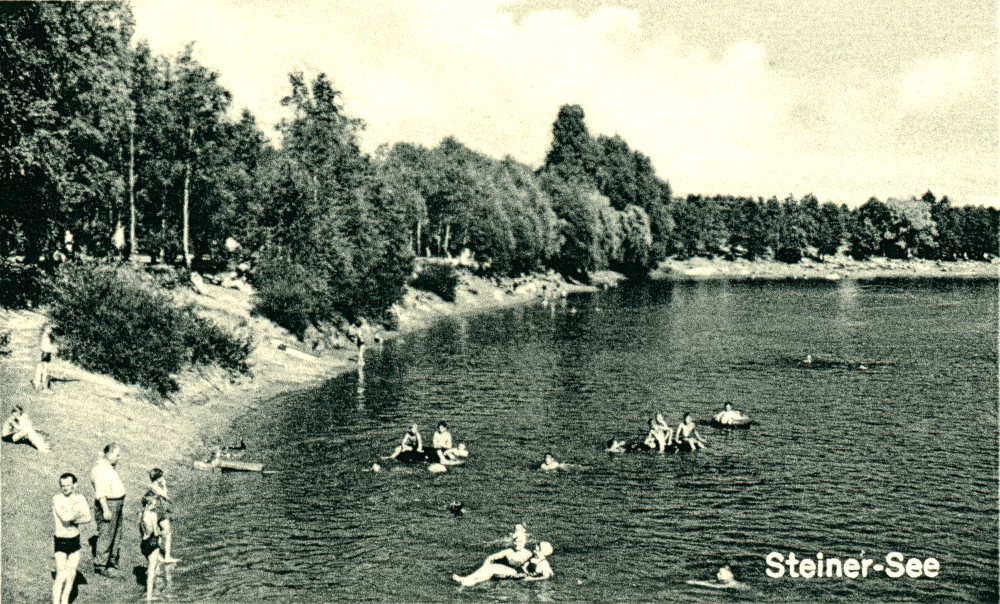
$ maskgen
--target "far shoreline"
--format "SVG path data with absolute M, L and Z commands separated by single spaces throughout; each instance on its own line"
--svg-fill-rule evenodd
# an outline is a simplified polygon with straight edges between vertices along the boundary
M 795 264 L 759 259 L 752 261 L 740 258 L 733 260 L 697 257 L 684 260 L 669 259 L 661 263 L 649 276 L 654 280 L 685 281 L 724 280 L 818 280 L 836 281 L 850 279 L 863 280 L 889 278 L 911 278 L 1000 279 L 1000 260 L 984 261 L 934 261 L 919 259 L 898 260 L 894 259 L 876 258 L 860 261 L 839 254 L 822 262 L 804 259 Z

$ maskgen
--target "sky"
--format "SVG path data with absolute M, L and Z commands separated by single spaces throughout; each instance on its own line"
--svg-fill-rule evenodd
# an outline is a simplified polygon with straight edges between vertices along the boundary
M 279 101 L 289 93 L 288 73 L 299 70 L 311 78 L 324 72 L 341 92 L 347 114 L 364 120 L 363 148 L 370 153 L 383 143 L 410 142 L 432 147 L 450 135 L 473 149 L 497 158 L 509 155 L 534 166 L 540 165 L 551 143 L 551 127 L 562 104 L 581 104 L 592 136 L 620 134 L 631 146 L 649 156 L 657 172 L 679 194 L 779 196 L 814 194 L 819 200 L 858 205 L 870 198 L 921 196 L 927 190 L 961 203 L 1000 205 L 1000 119 L 998 115 L 998 6 L 995 0 L 771 0 L 708 2 L 701 0 L 534 0 L 325 1 L 313 0 L 133 0 L 137 39 L 146 38 L 156 52 L 173 55 L 193 40 L 197 60 L 220 73 L 222 83 L 233 95 L 235 112 L 247 106 L 275 141 L 274 125 L 285 115 Z

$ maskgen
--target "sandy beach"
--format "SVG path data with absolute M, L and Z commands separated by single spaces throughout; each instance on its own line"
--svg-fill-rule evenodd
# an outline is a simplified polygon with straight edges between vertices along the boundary
M 2 497 L 2 602 L 49 602 L 53 572 L 51 496 L 58 490 L 57 477 L 71 471 L 81 479 L 78 491 L 91 501 L 90 471 L 106 443 L 117 442 L 124 450 L 118 468 L 127 489 L 119 578 L 94 576 L 87 547 L 81 562 L 77 602 L 114 602 L 142 600 L 143 590 L 134 573 L 146 564 L 138 549 L 137 519 L 140 499 L 148 484 L 148 471 L 156 466 L 165 470 L 168 481 L 196 470 L 193 463 L 206 460 L 213 446 L 230 444 L 220 440 L 236 419 L 282 393 L 313 386 L 345 372 L 355 371 L 357 350 L 352 347 L 333 347 L 315 357 L 283 330 L 262 319 L 250 317 L 250 296 L 240 291 L 204 283 L 199 294 L 184 294 L 217 323 L 234 327 L 242 321 L 252 333 L 256 347 L 251 358 L 252 375 L 233 382 L 223 372 L 199 371 L 178 376 L 182 391 L 167 401 L 157 400 L 139 389 L 80 369 L 63 360 L 53 361 L 51 392 L 37 394 L 30 384 L 37 359 L 38 336 L 45 316 L 31 311 L 0 311 L 0 328 L 11 330 L 10 354 L 0 357 L 0 398 L 5 417 L 15 403 L 23 406 L 53 449 L 46 455 L 25 444 L 3 443 L 0 453 L 0 490 Z M 805 263 L 793 266 L 776 263 L 695 259 L 663 263 L 656 277 L 670 279 L 768 278 L 975 277 L 998 278 L 998 265 L 980 262 L 951 263 L 874 261 L 862 263 L 840 258 L 825 264 Z M 559 292 L 592 291 L 618 283 L 619 275 L 603 271 L 589 286 L 557 280 L 551 275 L 499 281 L 464 276 L 453 304 L 421 291 L 410 291 L 396 309 L 399 331 L 378 333 L 385 339 L 426 327 L 440 318 L 535 302 L 555 289 Z M 95 535 L 94 524 L 83 527 L 84 541 Z

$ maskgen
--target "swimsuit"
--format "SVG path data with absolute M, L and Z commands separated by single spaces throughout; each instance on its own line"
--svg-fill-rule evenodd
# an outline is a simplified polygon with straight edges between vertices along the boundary
M 41 356 L 41 362 L 47 363 L 51 361 L 51 353 L 49 352 L 43 352 Z
M 62 552 L 68 555 L 75 553 L 81 549 L 80 541 L 80 537 L 79 535 L 69 538 L 54 537 L 54 552 Z
M 151 536 L 141 541 L 140 546 L 140 550 L 144 557 L 148 558 L 156 550 L 160 549 L 159 536 L 155 535 L 151 535 Z

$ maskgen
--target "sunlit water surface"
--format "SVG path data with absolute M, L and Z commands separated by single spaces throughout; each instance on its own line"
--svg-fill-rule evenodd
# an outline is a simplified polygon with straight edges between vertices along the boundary
M 177 601 L 485 602 L 806 601 L 997 601 L 998 570 L 997 285 L 995 281 L 846 281 L 837 283 L 769 282 L 651 283 L 570 298 L 565 308 L 534 306 L 453 319 L 370 353 L 362 391 L 353 373 L 312 390 L 274 400 L 238 423 L 234 439 L 245 438 L 249 461 L 261 461 L 279 474 L 186 474 L 174 480 L 176 553 L 184 559 L 166 596 Z M 608 437 L 640 435 L 649 416 L 660 411 L 675 425 L 685 410 L 705 419 L 730 400 L 760 423 L 747 432 L 726 434 L 700 427 L 711 448 L 699 454 L 610 456 L 601 450 Z M 794 579 L 769 579 L 764 556 L 773 551 L 804 556 L 872 557 L 881 562 L 889 551 L 941 561 L 938 578 Z M 450 576 L 472 571 L 516 523 L 524 523 L 536 539 L 553 542 L 555 578 L 546 583 L 496 582 L 461 590 Z M 365 470 L 394 447 L 409 423 L 418 422 L 427 442 L 439 419 L 473 452 L 466 465 L 440 475 L 387 461 L 379 474 Z M 726 563 L 750 589 L 737 594 L 686 585 L 687 579 L 710 579 Z M 538 471 L 544 453 L 584 467 L 553 474 Z M 468 514 L 455 518 L 445 507 L 455 499 L 464 502 Z

